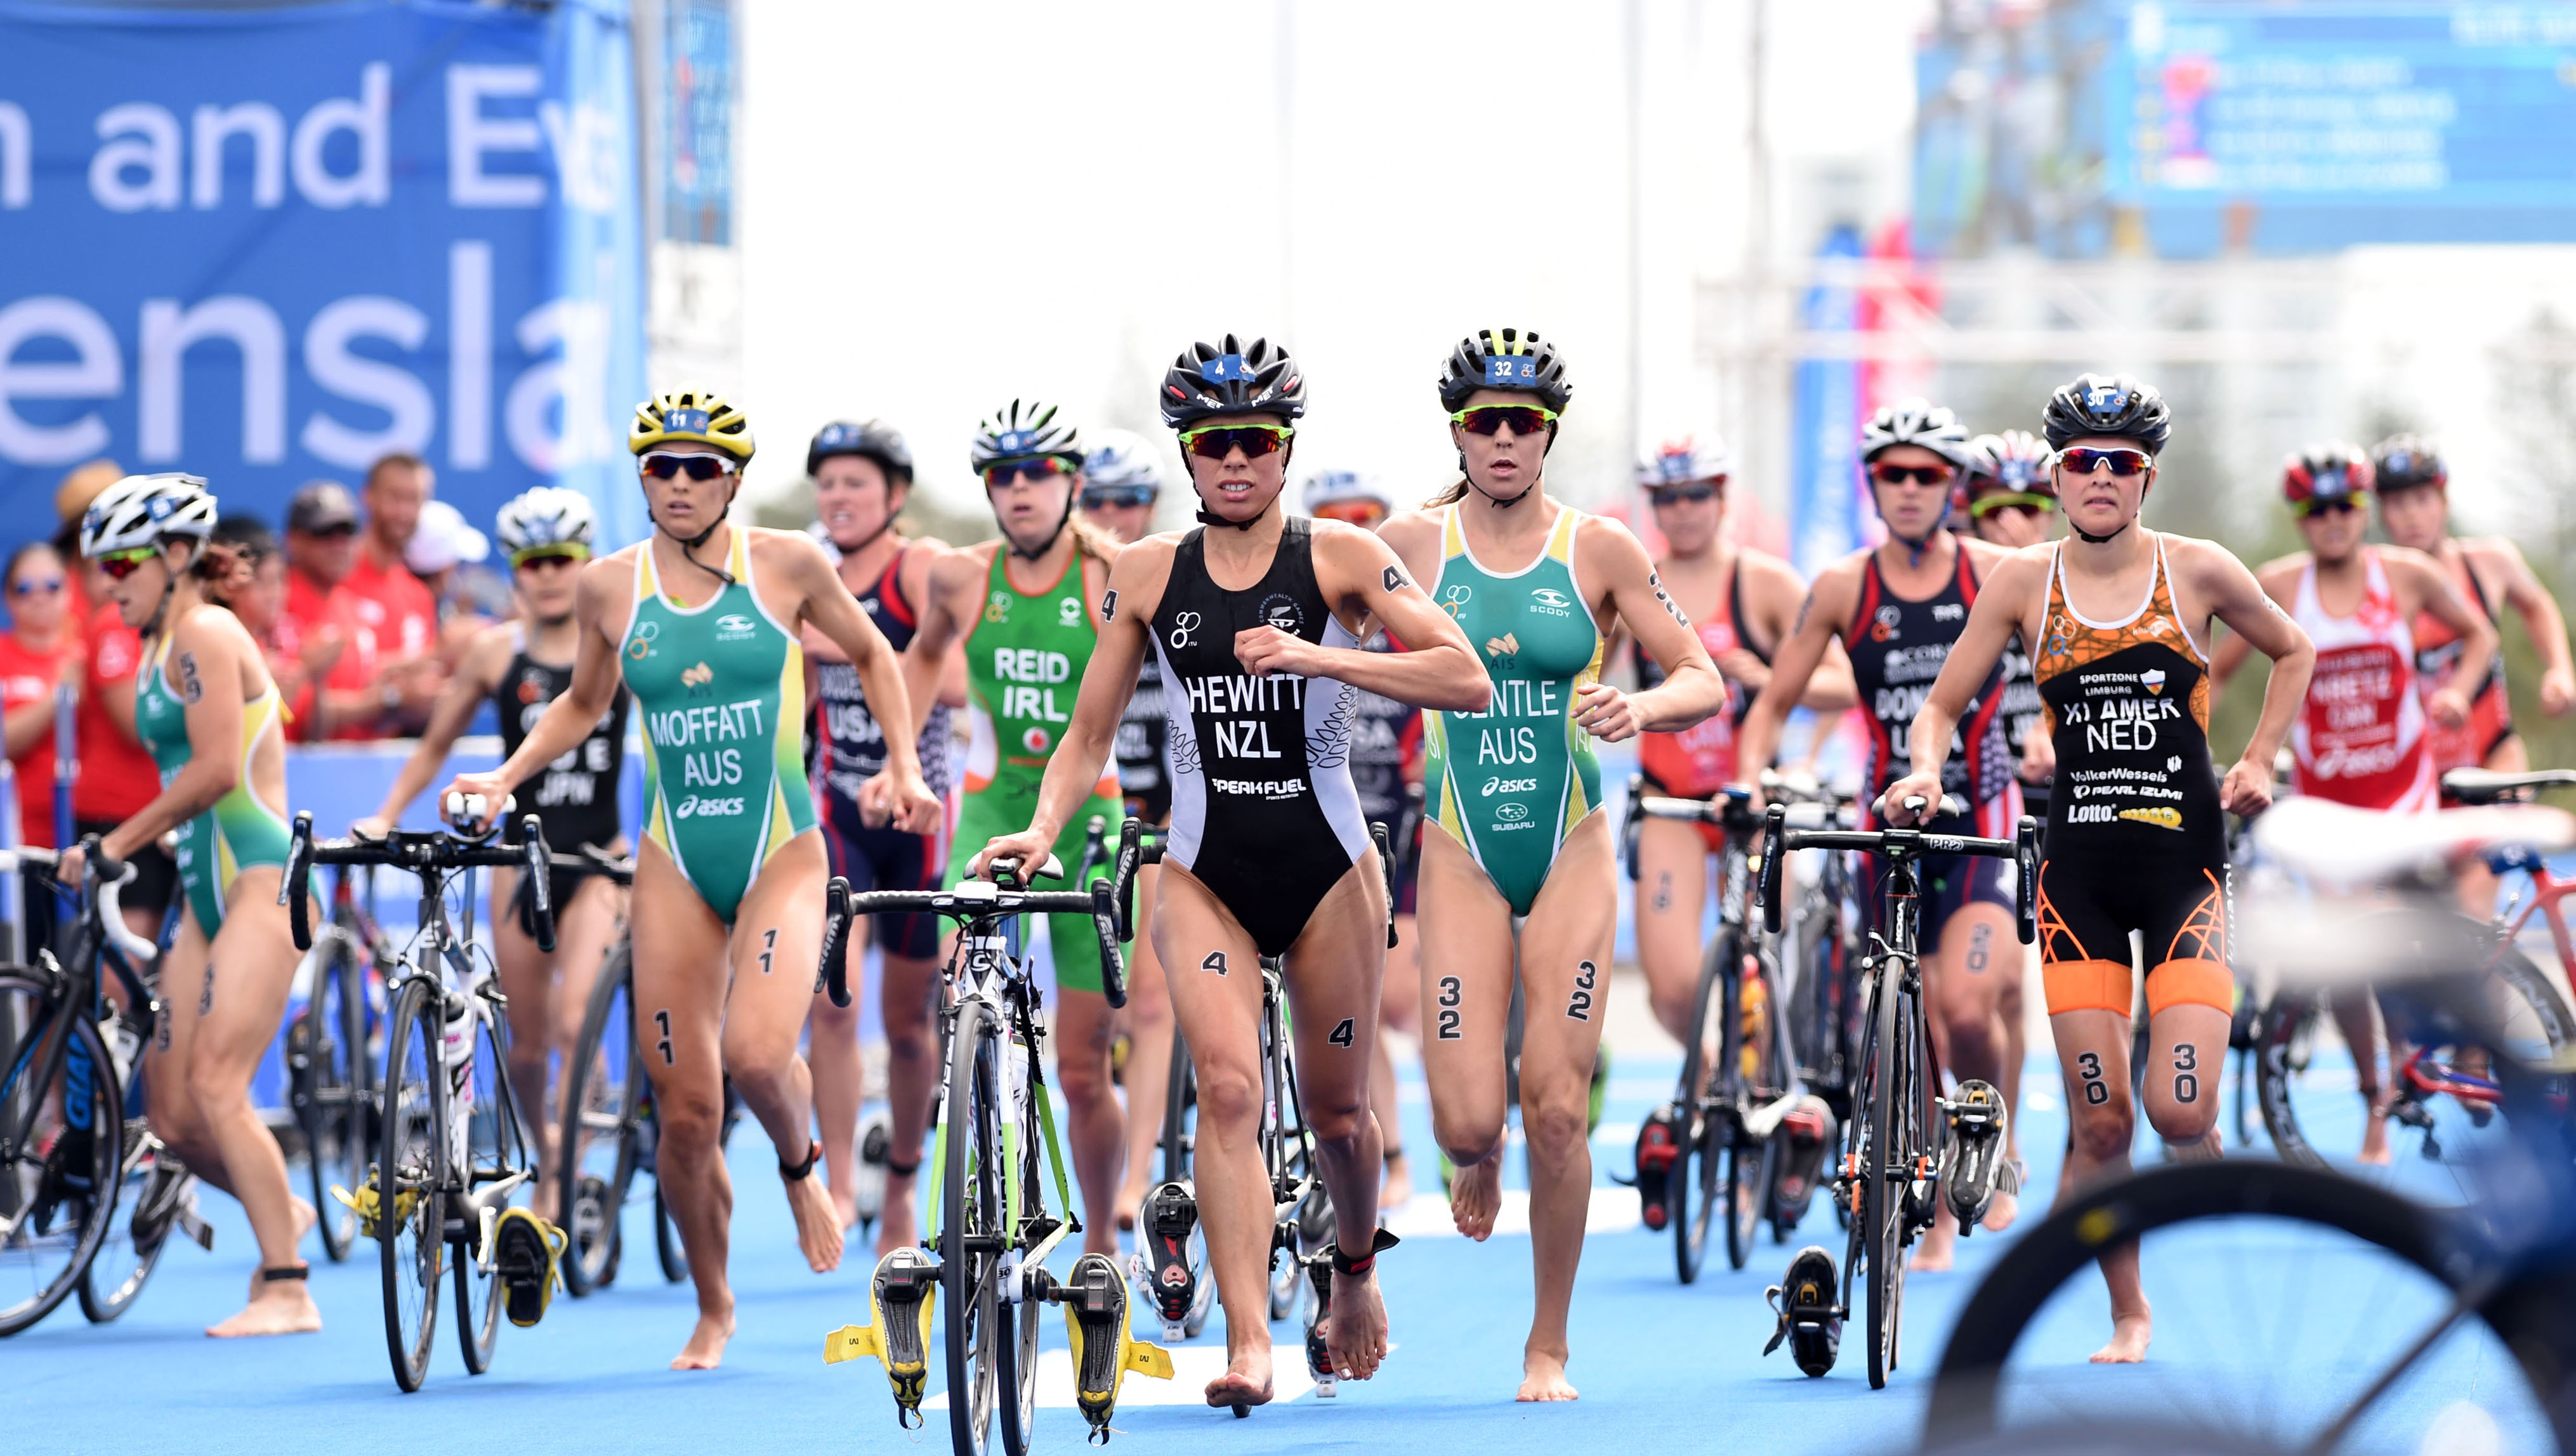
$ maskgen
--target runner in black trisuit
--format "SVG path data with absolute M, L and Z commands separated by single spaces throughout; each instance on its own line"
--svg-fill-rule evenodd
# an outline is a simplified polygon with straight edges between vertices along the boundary
M 2234 987 L 2226 953 L 2226 812 L 2249 816 L 2269 806 L 2273 759 L 2304 699 L 2315 650 L 2237 559 L 2215 543 L 2149 532 L 2137 522 L 2171 424 L 2163 398 L 2134 379 L 2086 374 L 2055 392 L 2044 419 L 2071 539 L 2020 549 L 1993 570 L 1912 729 L 1912 769 L 1883 795 L 1879 809 L 1897 825 L 1917 822 L 1904 801 L 1942 793 L 1941 744 L 1991 682 L 2006 644 L 2017 633 L 2034 647 L 2035 672 L 2052 720 L 2058 767 L 2038 889 L 2044 979 L 2075 1137 L 2058 1197 L 2127 1172 L 2136 1116 L 2131 1101 L 2132 933 L 2144 940 L 2152 1067 L 2144 1081 L 2148 1119 L 2176 1156 L 2213 1157 Z M 2208 633 L 2215 618 L 2274 660 L 2258 727 L 2217 788 L 2207 734 Z M 2102 1251 L 2114 1329 L 2095 1364 L 2142 1360 L 2152 1325 L 2133 1242 Z

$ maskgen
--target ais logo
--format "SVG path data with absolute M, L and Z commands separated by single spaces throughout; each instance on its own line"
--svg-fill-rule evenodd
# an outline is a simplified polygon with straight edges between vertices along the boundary
M 1485 649 L 1491 657 L 1500 658 L 1516 655 L 1520 648 L 1515 634 L 1508 632 L 1500 637 L 1487 639 Z
M 707 663 L 701 661 L 682 673 L 681 680 L 688 689 L 690 698 L 708 696 L 714 671 Z

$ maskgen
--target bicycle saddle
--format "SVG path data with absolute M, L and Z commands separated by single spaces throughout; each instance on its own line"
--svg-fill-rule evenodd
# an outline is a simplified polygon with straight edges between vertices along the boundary
M 2526 805 L 2498 805 L 2455 809 L 2427 815 L 2396 815 L 2356 808 L 2313 797 L 2295 797 L 2280 802 L 2254 822 L 2253 833 L 2258 847 L 2294 873 L 2344 888 L 2381 884 L 2438 867 L 2463 856 L 2510 848 L 2528 848 L 2550 853 L 2576 844 L 2576 817 L 2555 808 Z

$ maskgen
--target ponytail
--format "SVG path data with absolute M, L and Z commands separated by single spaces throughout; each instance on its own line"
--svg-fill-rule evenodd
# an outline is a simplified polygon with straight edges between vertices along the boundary
M 247 546 L 239 542 L 208 540 L 202 543 L 188 570 L 201 584 L 201 590 L 208 601 L 231 610 L 235 596 L 250 587 L 257 557 Z
M 1463 472 L 1459 479 L 1438 491 L 1424 501 L 1423 509 L 1436 509 L 1463 501 L 1471 488 Z

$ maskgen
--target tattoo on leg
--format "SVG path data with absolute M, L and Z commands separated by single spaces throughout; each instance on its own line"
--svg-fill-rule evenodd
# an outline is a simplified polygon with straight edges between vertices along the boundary
M 1461 978 L 1454 976 L 1445 976 L 1438 979 L 1439 994 L 1436 999 L 1439 1010 L 1437 1021 L 1437 1040 L 1462 1040 L 1460 1007 L 1463 999 Z
M 760 968 L 764 977 L 772 972 L 775 941 L 778 931 L 774 927 L 763 931 L 763 942 L 764 948 L 759 955 Z
M 1661 914 L 1671 910 L 1673 898 L 1673 877 L 1669 871 L 1659 871 L 1654 892 L 1650 900 L 1650 908 L 1654 913 Z
M 1353 1018 L 1343 1018 L 1328 1035 L 1327 1039 L 1330 1044 L 1347 1049 L 1353 1046 L 1355 1039 L 1355 1026 Z
M 1972 926 L 1964 968 L 1971 974 L 1982 974 L 1988 969 L 1991 961 L 1992 931 L 1990 926 L 1983 924 Z
M 203 986 L 197 1012 L 201 1017 L 210 1014 L 215 982 L 215 965 L 210 959 L 206 965 Z
M 1589 959 L 1578 962 L 1578 973 L 1566 1015 L 1571 1019 L 1590 1022 L 1597 975 L 1597 965 Z
M 2077 1061 L 2080 1078 L 2083 1084 L 2083 1097 L 2088 1105 L 2099 1106 L 2109 1101 L 2109 1092 L 2104 1080 L 2100 1055 L 2089 1051 L 2078 1054 Z

